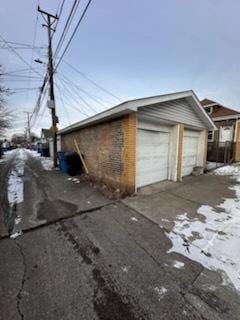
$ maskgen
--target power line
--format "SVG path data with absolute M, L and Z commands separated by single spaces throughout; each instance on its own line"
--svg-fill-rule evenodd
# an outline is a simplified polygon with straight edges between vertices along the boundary
M 88 0 L 88 2 L 82 13 L 78 22 L 69 40 L 68 41 L 66 46 L 63 52 L 58 61 L 54 71 L 56 71 L 63 58 L 67 51 L 73 38 L 75 35 L 79 26 L 83 19 L 92 1 L 93 0 Z
M 1 36 L 2 40 L 0 40 L 0 44 L 1 43 L 13 45 L 17 45 L 21 47 L 30 48 L 30 50 L 33 46 L 34 45 L 24 43 L 16 42 L 8 41 L 3 39 L 3 36 L 2 38 Z M 41 46 L 37 47 L 36 45 L 36 48 L 45 48 L 45 46 Z
M 63 96 L 68 102 L 69 100 L 70 106 L 71 106 L 76 110 L 82 114 L 87 117 L 89 117 L 89 115 L 80 109 L 79 108 L 78 106 L 74 105 L 73 105 L 71 101 L 63 92 L 63 90 L 64 92 L 63 87 L 59 86 L 61 88 Z M 70 92 L 71 98 L 77 105 L 79 105 L 79 103 L 72 95 L 68 88 L 64 85 L 64 89 L 67 91 Z
M 13 48 L 9 45 L 5 39 L 0 35 L 0 38 L 5 42 L 9 49 L 11 51 L 25 64 L 31 69 L 32 69 L 32 66 Z M 34 72 L 41 76 L 41 74 L 35 70 L 32 72 Z
M 78 104 L 80 102 L 76 99 L 76 95 L 92 112 L 96 113 L 96 110 L 82 97 L 79 93 L 75 91 L 75 93 L 72 87 L 66 87 L 66 83 L 64 80 L 64 83 L 63 83 L 60 78 L 59 80 L 62 84 L 64 89 L 68 91 L 70 94 L 72 99 Z M 74 93 L 75 95 L 75 96 L 73 95 Z
M 101 97 L 100 97 L 97 95 L 93 94 L 79 86 L 80 85 L 76 84 L 72 81 L 62 72 L 61 71 L 60 75 L 65 78 L 66 81 L 77 89 L 81 91 L 90 98 L 99 104 L 104 107 L 106 107 L 105 105 L 106 103 L 111 105 L 114 103 L 107 101 Z M 59 75 L 59 70 L 57 74 Z M 100 100 L 102 101 L 99 101 Z
M 82 97 L 77 90 L 73 87 L 71 82 L 68 80 L 66 80 L 66 77 L 62 75 L 63 78 L 61 79 L 63 80 L 65 84 L 69 84 L 70 83 L 72 92 L 75 92 L 75 95 L 77 95 L 91 110 L 92 111 L 95 113 L 97 113 L 97 110 Z M 80 89 L 83 91 L 85 90 Z
M 82 71 L 79 70 L 75 67 L 74 67 L 69 63 L 65 60 L 63 60 L 64 63 L 73 70 L 79 74 L 84 78 L 90 82 L 98 88 L 114 98 L 121 102 L 123 101 L 123 100 L 105 88 L 94 81 L 95 80 L 90 79 L 90 77 L 85 75 Z
M 67 33 L 72 22 L 72 21 L 77 9 L 80 2 L 80 0 L 74 0 L 74 2 L 71 9 L 66 22 L 63 30 L 59 40 L 55 51 L 54 58 L 55 58 L 60 50 L 61 47 L 65 39 Z
M 13 71 L 2 73 L 1 72 L 0 76 L 4 75 L 8 75 L 17 73 L 22 72 L 26 72 L 30 70 L 31 71 L 35 69 L 38 69 L 36 68 L 30 68 L 32 69 L 28 68 L 24 68 L 26 69 L 20 69 Z
M 65 109 L 65 105 L 63 100 L 62 93 L 59 86 L 57 84 L 56 86 L 59 93 L 60 98 L 62 105 L 62 109 L 63 109 L 67 119 L 69 126 L 70 124 L 70 120 L 69 115 L 67 109 L 66 107 Z
M 61 6 L 59 10 L 59 13 L 57 14 L 59 19 L 57 21 L 55 27 L 55 32 L 57 28 L 57 27 L 63 11 L 64 3 L 65 5 L 65 0 L 62 0 L 62 2 Z M 55 33 L 53 33 L 52 35 L 52 39 L 53 37 Z

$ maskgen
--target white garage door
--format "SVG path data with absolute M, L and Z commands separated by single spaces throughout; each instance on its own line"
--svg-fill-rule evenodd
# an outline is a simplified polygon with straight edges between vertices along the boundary
M 139 187 L 150 184 L 160 181 L 168 179 L 169 155 L 169 146 L 170 136 L 169 132 L 164 132 L 149 130 L 142 129 L 138 129 L 137 138 L 137 166 L 136 183 L 137 187 Z
M 196 131 L 186 130 L 185 129 L 183 144 L 183 164 L 182 175 L 185 176 L 190 175 L 192 172 L 194 167 L 197 166 L 198 160 L 198 151 L 199 147 L 200 133 Z

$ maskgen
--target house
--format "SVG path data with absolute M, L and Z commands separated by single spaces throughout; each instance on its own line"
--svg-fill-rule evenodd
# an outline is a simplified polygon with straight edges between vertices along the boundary
M 42 129 L 41 134 L 41 139 L 42 149 L 45 150 L 45 156 L 49 156 L 53 158 L 54 153 L 53 136 L 51 129 Z M 60 136 L 58 136 L 57 139 L 57 151 L 61 151 L 61 145 Z
M 214 124 L 202 107 L 197 97 L 193 91 L 175 93 L 127 101 L 91 117 L 62 129 L 58 133 L 61 137 L 61 143 L 62 151 L 74 151 L 74 139 L 77 140 L 89 170 L 90 175 L 126 193 L 134 193 L 137 188 L 161 181 L 166 180 L 181 181 L 184 176 L 190 175 L 196 166 L 204 167 L 206 163 L 207 141 L 208 130 L 215 130 Z
M 240 124 L 239 126 L 240 118 L 240 112 L 230 108 L 226 107 L 219 103 L 208 99 L 203 99 L 201 103 L 205 110 L 212 119 L 216 126 L 217 130 L 209 130 L 208 135 L 208 154 L 207 156 L 209 161 L 227 162 L 236 161 L 240 161 Z

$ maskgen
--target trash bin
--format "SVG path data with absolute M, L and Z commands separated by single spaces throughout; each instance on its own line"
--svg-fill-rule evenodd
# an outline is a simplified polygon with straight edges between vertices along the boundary
M 70 176 L 74 176 L 78 174 L 78 173 L 82 173 L 83 171 L 82 163 L 80 158 L 78 154 L 74 152 L 67 152 L 66 154 L 65 152 L 65 157 L 67 165 L 67 172 Z
M 65 157 L 65 153 L 63 152 L 58 152 L 57 155 L 58 153 L 59 167 L 61 172 L 66 173 L 68 172 L 68 167 L 67 162 Z
M 49 148 L 42 148 L 41 152 L 41 156 L 45 157 L 49 157 L 49 155 L 50 157 Z

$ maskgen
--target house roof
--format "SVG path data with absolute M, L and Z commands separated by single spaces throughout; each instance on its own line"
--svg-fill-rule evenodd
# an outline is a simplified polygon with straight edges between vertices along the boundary
M 218 104 L 218 103 L 209 99 L 206 98 L 202 100 L 201 101 L 202 106 L 206 106 L 211 105 Z
M 47 129 L 42 129 L 41 133 L 41 137 L 43 134 L 46 139 L 51 138 L 52 138 L 53 135 L 52 134 L 51 130 Z
M 131 100 L 122 103 L 118 105 L 104 111 L 93 116 L 71 125 L 58 131 L 58 134 L 63 134 L 74 131 L 78 129 L 109 120 L 128 114 L 133 112 L 137 112 L 139 108 L 157 104 L 161 107 L 161 103 L 174 100 L 186 98 L 188 99 L 191 105 L 206 126 L 206 128 L 212 129 L 216 129 L 216 128 L 212 120 L 204 110 L 200 102 L 195 93 L 192 90 L 180 92 L 149 97 Z
M 213 106 L 219 106 L 228 110 L 231 111 L 232 114 L 235 115 L 240 113 L 240 112 L 231 108 L 225 106 L 219 103 L 206 98 L 202 100 L 201 103 L 204 108 L 210 106 L 208 107 Z

